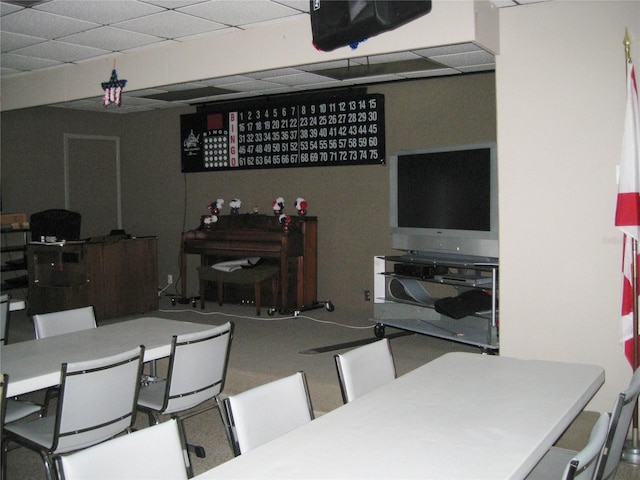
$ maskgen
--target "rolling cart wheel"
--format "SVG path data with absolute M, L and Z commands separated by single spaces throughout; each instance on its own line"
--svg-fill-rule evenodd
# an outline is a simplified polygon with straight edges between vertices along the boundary
M 383 338 L 385 334 L 385 325 L 381 323 L 377 323 L 374 328 L 374 333 L 376 337 L 377 338 Z
M 330 312 L 333 312 L 335 308 L 331 301 L 327 301 L 325 305 L 326 310 Z

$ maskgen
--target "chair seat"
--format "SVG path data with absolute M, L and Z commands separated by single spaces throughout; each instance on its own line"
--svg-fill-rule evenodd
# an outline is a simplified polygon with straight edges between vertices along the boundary
M 166 380 L 162 379 L 154 382 L 146 386 L 142 386 L 139 391 L 138 400 L 138 405 L 153 410 L 162 410 L 164 406 L 164 401 L 166 386 Z
M 52 447 L 54 438 L 55 423 L 56 419 L 55 416 L 47 416 L 28 422 L 24 422 L 7 425 L 5 425 L 5 431 L 17 434 L 21 437 L 28 440 L 33 443 L 37 444 L 48 450 Z
M 527 476 L 525 480 L 548 480 L 553 478 L 557 478 L 558 472 L 562 472 L 565 466 L 575 457 L 578 452 L 577 451 L 556 447 L 552 447 L 547 451 L 543 457 Z
M 42 407 L 39 405 L 24 401 L 18 401 L 11 399 L 7 399 L 6 409 L 5 416 L 5 423 L 9 423 L 36 413 L 41 411 Z

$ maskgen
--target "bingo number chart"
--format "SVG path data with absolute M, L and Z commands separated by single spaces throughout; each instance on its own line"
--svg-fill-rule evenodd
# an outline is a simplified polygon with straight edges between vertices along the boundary
M 312 98 L 311 94 L 301 101 L 293 102 L 238 103 L 215 112 L 211 106 L 207 111 L 181 116 L 182 172 L 195 172 L 246 169 L 374 164 L 385 163 L 384 98 L 383 94 L 361 94 L 345 96 Z

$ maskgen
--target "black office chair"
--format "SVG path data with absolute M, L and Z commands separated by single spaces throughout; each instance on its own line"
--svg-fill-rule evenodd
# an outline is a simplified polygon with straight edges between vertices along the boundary
M 50 209 L 35 213 L 30 216 L 30 223 L 31 237 L 32 241 L 41 241 L 43 237 L 54 237 L 58 240 L 80 240 L 81 217 L 80 213 L 68 210 L 60 209 Z

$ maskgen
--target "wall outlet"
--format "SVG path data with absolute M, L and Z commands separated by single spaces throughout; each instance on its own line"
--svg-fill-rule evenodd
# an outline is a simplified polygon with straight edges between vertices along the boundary
M 167 284 L 169 285 L 173 284 L 173 277 L 170 273 L 167 277 Z
M 371 294 L 370 290 L 364 290 L 364 300 L 366 301 L 370 301 L 371 299 Z

